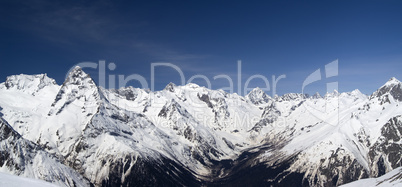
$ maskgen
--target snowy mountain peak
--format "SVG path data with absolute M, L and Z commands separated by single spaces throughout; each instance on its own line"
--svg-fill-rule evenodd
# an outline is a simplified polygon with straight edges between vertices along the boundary
M 324 97 L 325 98 L 331 98 L 336 97 L 340 95 L 338 91 L 337 90 L 333 90 L 333 92 L 327 92 Z
M 332 94 L 336 94 L 336 95 L 340 93 L 338 91 L 334 89 L 332 93 Z
M 185 85 L 185 87 L 192 88 L 199 88 L 200 86 L 194 83 L 189 83 Z
M 361 90 L 356 89 L 350 92 L 345 92 L 340 94 L 340 97 L 351 97 L 355 99 L 367 99 L 367 96 L 364 94 L 359 91 Z
M 255 88 L 251 91 L 250 90 L 249 94 L 261 94 L 265 93 L 261 88 L 257 87 Z
M 174 92 L 176 85 L 172 82 L 171 82 L 163 89 L 171 92 Z
M 387 100 L 388 102 L 388 95 L 392 96 L 395 100 L 400 101 L 402 101 L 402 83 L 394 77 L 393 77 L 390 79 L 381 87 L 370 96 L 370 99 L 378 98 L 378 99 L 383 101 Z
M 59 113 L 66 107 L 72 103 L 76 106 L 80 107 L 83 111 L 83 114 L 86 110 L 86 108 L 93 108 L 98 106 L 98 102 L 100 98 L 100 94 L 97 86 L 90 76 L 83 71 L 79 66 L 76 66 L 69 74 L 67 78 L 60 89 L 52 105 L 52 109 L 49 113 L 49 115 L 56 111 Z
M 394 85 L 402 83 L 397 79 L 395 77 L 391 77 L 385 84 L 384 86 L 387 85 Z
M 317 92 L 311 97 L 314 99 L 318 99 L 322 98 L 320 94 Z
M 18 90 L 23 92 L 27 92 L 34 95 L 35 93 L 48 86 L 55 86 L 57 85 L 55 80 L 50 78 L 45 74 L 30 75 L 20 74 L 21 75 L 16 75 L 8 76 L 6 80 L 6 82 L 1 85 L 0 86 L 0 90 L 3 86 L 4 87 L 9 90 Z
M 353 95 L 358 95 L 363 94 L 359 91 L 361 90 L 356 89 L 351 92 Z
M 256 87 L 250 92 L 246 95 L 246 99 L 247 99 L 252 103 L 256 105 L 268 103 L 268 102 L 273 99 L 268 95 L 261 89 L 258 87 Z
M 63 85 L 66 84 L 84 85 L 85 85 L 84 81 L 89 84 L 91 85 L 95 85 L 96 86 L 94 82 L 91 77 L 82 70 L 81 67 L 77 66 L 69 73 L 69 74 L 67 78 L 63 84 Z
M 361 97 L 368 97 L 366 95 L 360 92 L 360 90 L 356 89 L 352 91 L 351 94 L 351 95 Z

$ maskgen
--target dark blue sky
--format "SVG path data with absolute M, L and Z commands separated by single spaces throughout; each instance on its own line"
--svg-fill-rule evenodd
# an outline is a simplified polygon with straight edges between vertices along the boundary
M 268 94 L 272 94 L 272 75 L 278 76 L 285 74 L 286 78 L 279 80 L 276 90 L 279 95 L 290 92 L 301 92 L 302 84 L 308 75 L 338 58 L 339 64 L 338 76 L 316 82 L 308 86 L 307 92 L 313 93 L 317 91 L 324 93 L 326 83 L 337 81 L 341 92 L 359 89 L 368 95 L 374 91 L 391 77 L 402 79 L 402 1 L 311 1 L 307 2 L 291 1 L 248 2 L 228 1 L 72 1 L 67 2 L 6 0 L 0 2 L 0 79 L 2 83 L 10 75 L 23 73 L 28 74 L 46 73 L 61 85 L 68 70 L 80 62 L 97 62 L 104 59 L 108 65 L 111 61 L 117 65 L 115 70 L 105 72 L 109 76 L 140 74 L 151 84 L 151 62 L 169 62 L 179 67 L 184 73 L 186 81 L 193 75 L 200 74 L 209 78 L 213 89 L 228 87 L 229 83 L 224 79 L 213 80 L 215 75 L 225 74 L 233 79 L 234 91 L 237 91 L 237 61 L 242 60 L 242 87 L 249 76 L 259 74 L 268 78 L 271 88 Z M 168 67 L 156 67 L 155 72 L 155 90 L 162 90 L 168 82 L 180 83 L 178 72 Z M 98 82 L 98 69 L 83 68 Z M 263 81 L 256 79 L 250 81 L 249 87 L 264 87 Z M 207 86 L 206 82 L 199 78 L 192 81 L 203 86 Z M 130 81 L 129 85 L 140 86 L 137 81 Z

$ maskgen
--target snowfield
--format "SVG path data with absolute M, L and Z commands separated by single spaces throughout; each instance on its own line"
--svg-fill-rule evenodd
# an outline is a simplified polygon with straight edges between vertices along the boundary
M 15 187 L 57 187 L 57 185 L 40 180 L 30 178 L 22 177 L 17 176 L 4 173 L 0 172 L 0 186 Z

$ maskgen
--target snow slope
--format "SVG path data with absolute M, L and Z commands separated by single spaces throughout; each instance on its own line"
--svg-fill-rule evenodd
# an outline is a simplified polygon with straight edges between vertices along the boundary
M 21 177 L 4 173 L 0 172 L 0 186 L 15 187 L 56 187 L 56 185 L 40 180 L 29 178 Z

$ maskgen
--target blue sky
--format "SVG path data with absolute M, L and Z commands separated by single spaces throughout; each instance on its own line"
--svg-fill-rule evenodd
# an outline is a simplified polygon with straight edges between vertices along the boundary
M 302 84 L 308 75 L 320 68 L 323 72 L 325 65 L 338 59 L 338 76 L 327 78 L 322 74 L 323 79 L 312 84 L 306 89 L 308 93 L 325 93 L 327 82 L 338 82 L 338 89 L 342 92 L 358 89 L 369 95 L 393 76 L 402 81 L 401 70 L 402 66 L 402 1 L 310 1 L 306 2 L 292 1 L 243 2 L 237 1 L 72 1 L 66 2 L 5 0 L 0 2 L 0 79 L 2 83 L 7 76 L 15 74 L 33 74 L 46 73 L 61 85 L 68 70 L 79 62 L 95 62 L 105 60 L 107 65 L 112 62 L 117 66 L 113 71 L 107 69 L 106 74 L 112 76 L 137 74 L 142 76 L 151 84 L 151 62 L 169 62 L 179 67 L 183 72 L 187 81 L 191 76 L 199 74 L 205 76 L 210 80 L 213 89 L 228 87 L 228 81 L 224 79 L 213 80 L 214 76 L 224 74 L 233 79 L 234 91 L 238 91 L 237 61 L 242 60 L 242 78 L 240 83 L 243 87 L 249 77 L 258 74 L 268 78 L 271 88 L 267 93 L 272 94 L 272 76 L 287 75 L 277 83 L 276 93 L 280 95 L 290 92 L 301 92 Z M 163 89 L 170 81 L 180 85 L 180 77 L 177 71 L 168 67 L 156 67 L 155 72 L 155 90 Z M 265 87 L 261 79 L 250 80 L 249 87 Z M 98 69 L 83 68 L 98 82 Z M 192 81 L 203 86 L 208 86 L 204 80 L 198 78 Z M 128 85 L 139 87 L 138 81 L 130 81 Z

